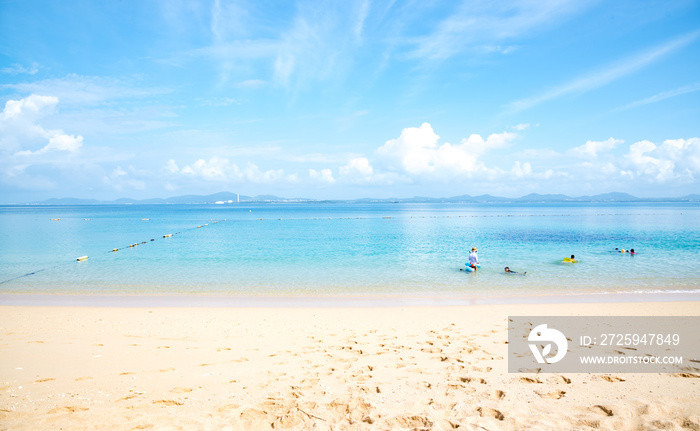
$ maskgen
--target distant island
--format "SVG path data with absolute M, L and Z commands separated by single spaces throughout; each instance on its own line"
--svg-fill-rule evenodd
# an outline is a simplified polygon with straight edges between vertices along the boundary
M 694 194 L 673 198 L 641 198 L 625 193 L 614 192 L 590 196 L 572 197 L 560 194 L 538 194 L 534 193 L 518 198 L 510 198 L 494 196 L 486 194 L 478 196 L 464 195 L 440 198 L 424 197 L 378 199 L 374 198 L 367 198 L 351 200 L 329 200 L 298 198 L 287 198 L 270 195 L 260 195 L 252 197 L 230 192 L 221 192 L 216 194 L 206 195 L 185 195 L 166 198 L 157 198 L 140 200 L 125 198 L 109 201 L 105 201 L 90 199 L 64 198 L 59 199 L 54 198 L 38 202 L 28 202 L 23 205 L 118 205 L 147 204 L 201 204 L 224 205 L 242 203 L 320 203 L 324 202 L 349 203 L 515 203 L 583 203 L 587 202 L 596 203 L 669 202 L 700 202 L 700 194 Z

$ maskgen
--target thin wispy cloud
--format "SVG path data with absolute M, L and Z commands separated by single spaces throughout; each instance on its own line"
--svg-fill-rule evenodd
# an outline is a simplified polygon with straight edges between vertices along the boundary
M 356 19 L 354 29 L 354 35 L 357 42 L 360 43 L 362 42 L 362 37 L 365 21 L 368 15 L 370 5 L 369 0 L 363 0 L 358 7 Z
M 37 94 L 58 97 L 62 104 L 83 106 L 100 104 L 109 101 L 137 98 L 146 98 L 169 93 L 171 89 L 163 87 L 144 87 L 138 79 L 128 77 L 119 79 L 116 78 L 71 74 L 64 77 L 47 79 L 31 82 L 24 82 L 0 85 L 0 89 L 11 89 L 20 93 L 29 94 Z
M 14 75 L 26 74 L 33 75 L 37 74 L 39 71 L 39 66 L 37 63 L 33 63 L 29 66 L 25 66 L 20 64 L 12 64 L 11 66 L 5 67 L 0 69 L 0 73 Z
M 628 104 L 609 111 L 610 113 L 614 112 L 618 112 L 639 107 L 642 106 L 659 102 L 664 100 L 694 92 L 700 91 L 700 82 L 696 82 L 696 83 L 678 88 L 673 90 L 662 92 L 646 98 L 632 102 Z
M 583 10 L 593 2 L 585 1 L 550 0 L 537 2 L 527 1 L 515 1 L 498 4 L 488 1 L 464 1 L 454 13 L 440 22 L 432 33 L 417 39 L 415 49 L 410 53 L 411 57 L 424 58 L 430 60 L 443 60 L 468 50 L 509 53 L 515 48 L 510 47 L 500 48 L 497 42 L 518 37 L 527 33 L 560 25 L 566 18 Z
M 533 97 L 517 100 L 505 106 L 509 113 L 515 113 L 523 111 L 552 100 L 573 94 L 581 94 L 603 86 L 633 73 L 659 60 L 663 57 L 688 45 L 696 40 L 700 35 L 700 29 L 681 36 L 663 44 L 658 45 L 639 54 L 632 56 L 582 77 L 578 78 Z

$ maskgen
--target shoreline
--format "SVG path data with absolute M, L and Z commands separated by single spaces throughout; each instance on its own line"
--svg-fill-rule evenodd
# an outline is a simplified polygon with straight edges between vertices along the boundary
M 267 308 L 336 308 L 431 307 L 443 307 L 493 305 L 525 305 L 546 304 L 591 303 L 700 302 L 700 290 L 696 291 L 668 292 L 591 293 L 511 295 L 492 296 L 476 295 L 469 296 L 437 295 L 432 296 L 412 295 L 365 295 L 359 294 L 337 295 L 228 295 L 197 293 L 165 293 L 161 295 L 147 294 L 74 294 L 54 293 L 50 294 L 38 293 L 0 293 L 0 306 L 68 306 L 91 307 L 182 307 Z

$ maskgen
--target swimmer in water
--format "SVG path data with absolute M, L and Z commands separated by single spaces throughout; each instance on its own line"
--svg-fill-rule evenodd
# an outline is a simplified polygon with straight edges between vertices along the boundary
M 515 274 L 524 275 L 528 272 L 523 272 L 522 274 L 518 272 L 510 270 L 510 268 L 509 267 L 505 267 L 505 273 L 511 274 Z

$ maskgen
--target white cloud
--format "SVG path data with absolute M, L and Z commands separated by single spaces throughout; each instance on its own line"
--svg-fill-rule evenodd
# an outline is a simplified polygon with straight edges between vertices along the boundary
M 489 171 L 479 159 L 480 156 L 494 149 L 506 147 L 518 136 L 513 133 L 506 132 L 490 135 L 486 140 L 474 133 L 468 138 L 462 140 L 461 144 L 455 145 L 448 143 L 438 145 L 439 136 L 435 133 L 429 123 L 423 123 L 419 128 L 405 128 L 399 138 L 388 141 L 376 150 L 376 155 L 389 169 L 410 175 L 424 175 L 443 178 L 448 178 L 455 175 L 460 176 L 464 175 L 468 176 L 479 171 Z
M 532 170 L 530 162 L 521 163 L 520 161 L 516 161 L 511 171 L 513 175 L 517 178 L 521 178 L 532 174 Z
M 604 141 L 588 141 L 583 145 L 572 149 L 571 152 L 574 156 L 580 157 L 591 158 L 597 158 L 600 153 L 607 152 L 611 150 L 616 146 L 624 142 L 623 140 L 614 139 L 612 137 Z
M 261 171 L 255 164 L 249 162 L 246 168 L 242 172 L 244 178 L 248 181 L 252 183 L 270 184 L 286 182 L 296 182 L 297 178 L 296 175 L 285 175 L 284 170 L 281 169 Z
M 180 171 L 180 170 L 177 164 L 174 159 L 170 159 L 164 168 L 167 172 L 172 173 L 176 173 Z
M 377 156 L 387 162 L 390 169 L 406 171 L 410 174 L 417 174 L 434 171 L 434 167 L 431 163 L 432 155 L 436 150 L 439 137 L 433 130 L 429 123 L 424 123 L 418 128 L 412 127 L 403 129 L 399 138 L 390 140 L 376 150 Z
M 336 182 L 331 169 L 324 169 L 317 171 L 313 169 L 309 169 L 309 177 L 314 181 L 328 184 L 332 184 Z
M 631 145 L 627 156 L 632 164 L 636 169 L 638 175 L 653 177 L 655 180 L 663 182 L 670 178 L 673 172 L 673 162 L 669 160 L 656 158 L 648 155 L 658 148 L 655 144 L 649 141 L 640 141 Z
M 517 134 L 507 132 L 497 133 L 489 135 L 485 141 L 479 134 L 473 134 L 467 139 L 461 140 L 465 150 L 474 153 L 478 155 L 482 155 L 492 150 L 497 149 L 504 148 L 508 146 L 517 138 Z
M 625 171 L 626 175 L 649 180 L 655 182 L 664 183 L 672 181 L 687 182 L 694 182 L 700 174 L 700 138 L 666 140 L 660 147 L 649 141 L 640 141 L 631 145 L 626 157 L 630 168 Z
M 16 156 L 32 156 L 46 153 L 52 150 L 72 152 L 73 153 L 78 151 L 82 147 L 83 141 L 83 137 L 79 135 L 78 136 L 62 134 L 58 133 L 50 137 L 49 142 L 46 146 L 36 151 L 32 151 L 26 150 L 15 153 Z
M 16 151 L 13 155 L 23 157 L 41 154 L 54 150 L 75 153 L 82 147 L 84 137 L 65 134 L 61 129 L 48 130 L 36 123 L 42 118 L 52 113 L 59 100 L 55 97 L 34 94 L 20 100 L 8 100 L 3 111 L 0 115 L 0 149 L 12 152 Z M 24 146 L 37 146 L 46 143 L 43 147 L 35 151 L 30 149 L 18 150 Z
M 367 158 L 361 157 L 363 158 L 358 158 L 352 159 L 344 166 L 340 168 L 340 174 L 344 176 L 349 176 L 353 177 L 358 176 L 365 178 L 369 178 L 373 174 L 374 170 Z
M 245 182 L 261 184 L 294 183 L 298 182 L 298 176 L 295 174 L 286 175 L 283 169 L 261 171 L 258 166 L 249 161 L 244 169 L 233 163 L 227 158 L 215 156 L 207 160 L 203 159 L 199 159 L 194 162 L 179 169 L 177 164 L 173 158 L 169 160 L 163 169 L 167 174 L 178 176 L 181 178 L 200 179 L 208 182 L 231 182 L 238 183 Z
M 4 121 L 8 120 L 21 121 L 24 119 L 35 119 L 46 114 L 48 110 L 54 108 L 60 100 L 56 97 L 33 94 L 28 97 L 20 100 L 8 100 L 3 111 L 0 115 L 0 120 Z
M 199 177 L 206 180 L 213 181 L 227 181 L 241 176 L 240 171 L 235 164 L 231 164 L 227 158 L 222 158 L 215 156 L 208 161 L 200 159 L 191 164 L 184 167 L 179 171 L 183 174 L 189 176 Z M 168 166 L 170 167 L 174 166 L 169 161 Z
M 627 155 L 616 151 L 623 144 L 624 140 L 612 138 L 602 141 L 588 141 L 582 145 L 560 152 L 545 149 L 516 151 L 509 154 L 497 151 L 513 144 L 518 135 L 508 132 L 493 134 L 485 139 L 476 133 L 461 140 L 460 144 L 440 143 L 440 138 L 427 122 L 418 127 L 405 128 L 399 137 L 388 141 L 375 151 L 375 161 L 358 156 L 339 169 L 339 179 L 351 183 L 378 184 L 377 179 L 392 173 L 398 182 L 428 185 L 436 182 L 454 184 L 469 179 L 468 184 L 475 189 L 527 190 L 536 191 L 544 187 L 574 194 L 578 191 L 620 190 L 629 185 L 631 180 L 645 180 L 650 183 L 673 185 L 693 184 L 700 175 L 700 138 L 668 140 L 659 146 L 649 141 L 641 141 L 629 146 Z M 498 159 L 484 157 L 488 153 L 498 153 Z M 490 160 L 496 164 L 487 164 L 485 160 Z M 510 168 L 503 168 L 509 162 Z
M 380 171 L 374 168 L 366 157 L 357 157 L 349 160 L 348 163 L 339 168 L 339 182 L 346 184 L 361 185 L 390 186 L 400 184 L 409 184 L 413 182 L 412 178 L 408 175 L 398 172 L 392 172 Z

